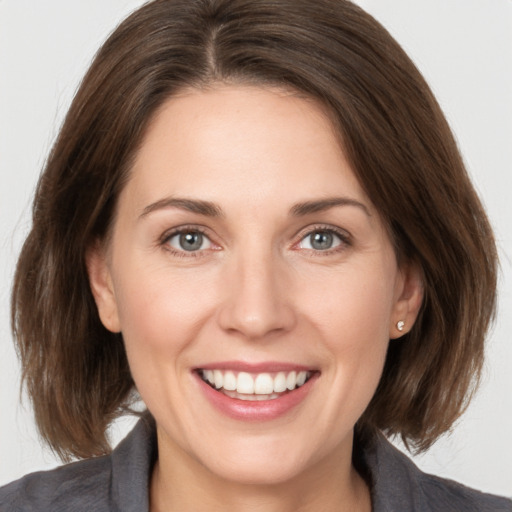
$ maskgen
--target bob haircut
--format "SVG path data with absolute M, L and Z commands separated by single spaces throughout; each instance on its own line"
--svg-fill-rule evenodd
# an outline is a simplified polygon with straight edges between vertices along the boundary
M 119 194 L 129 177 L 131 165 L 149 124 L 162 103 L 185 88 L 206 88 L 221 83 L 277 87 L 295 91 L 324 105 L 353 170 L 389 229 L 399 263 L 412 262 L 422 271 L 424 299 L 419 317 L 409 333 L 390 344 L 381 381 L 372 400 L 356 426 L 360 434 L 371 438 L 379 429 L 390 435 L 398 435 L 418 452 L 425 449 L 450 428 L 466 407 L 481 373 L 485 335 L 495 310 L 497 259 L 492 231 L 480 202 L 470 182 L 452 134 L 436 100 L 418 70 L 386 30 L 363 10 L 346 0 L 154 0 L 143 6 L 121 23 L 98 52 L 75 97 L 39 180 L 33 206 L 33 227 L 23 247 L 16 271 L 12 299 L 12 324 L 28 393 L 33 403 L 41 436 L 63 460 L 106 453 L 110 450 L 106 430 L 112 420 L 127 410 L 136 395 L 124 349 L 122 335 L 109 332 L 101 324 L 89 285 L 85 257 L 92 245 L 107 241 Z

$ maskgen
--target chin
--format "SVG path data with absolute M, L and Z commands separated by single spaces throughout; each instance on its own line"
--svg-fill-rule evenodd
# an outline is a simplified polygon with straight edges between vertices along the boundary
M 306 439 L 292 441 L 291 436 L 268 437 L 260 432 L 259 437 L 232 439 L 226 444 L 218 443 L 215 450 L 205 451 L 201 461 L 204 467 L 221 479 L 235 483 L 253 485 L 270 485 L 281 484 L 295 479 L 305 472 L 315 464 L 318 457 L 318 451 L 314 446 L 309 447 Z
M 265 486 L 281 484 L 294 480 L 302 472 L 303 468 L 297 462 L 275 457 L 268 457 L 264 460 L 260 459 L 253 461 L 241 458 L 237 460 L 224 460 L 209 469 L 219 477 L 224 480 L 243 485 L 252 485 Z

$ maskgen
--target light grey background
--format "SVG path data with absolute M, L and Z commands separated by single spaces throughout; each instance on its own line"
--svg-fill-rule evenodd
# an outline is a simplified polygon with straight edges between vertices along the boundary
M 499 318 L 489 340 L 484 382 L 476 398 L 451 435 L 439 441 L 426 455 L 415 459 L 423 469 L 486 491 L 512 496 L 512 396 L 512 198 L 512 0 L 358 0 L 359 4 L 380 20 L 405 48 L 427 78 L 444 109 L 495 228 L 501 256 L 500 301 Z M 80 79 L 98 46 L 124 16 L 143 2 L 139 0 L 0 0 L 0 407 L 0 485 L 32 471 L 55 466 L 59 462 L 40 446 L 29 404 L 19 405 L 19 370 L 12 344 L 9 325 L 9 296 L 15 260 L 29 225 L 30 201 L 39 172 Z M 116 441 L 131 425 L 131 420 L 122 420 L 112 431 Z

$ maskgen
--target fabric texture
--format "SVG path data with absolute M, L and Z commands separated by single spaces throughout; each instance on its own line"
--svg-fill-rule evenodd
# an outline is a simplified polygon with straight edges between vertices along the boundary
M 152 419 L 142 418 L 133 430 L 116 448 L 111 455 L 72 463 L 50 471 L 30 474 L 0 489 L 0 512 L 149 512 L 148 488 L 151 470 L 156 458 L 156 434 Z M 423 473 L 408 458 L 389 443 L 383 435 L 367 446 L 360 448 L 357 455 L 371 486 L 373 512 L 512 512 L 512 500 L 482 493 L 454 482 Z

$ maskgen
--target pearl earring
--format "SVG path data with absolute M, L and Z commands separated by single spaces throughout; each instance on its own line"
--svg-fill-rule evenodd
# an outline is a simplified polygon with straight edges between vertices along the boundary
M 396 326 L 398 330 L 398 331 L 402 332 L 404 330 L 405 322 L 401 320 L 397 322 Z

